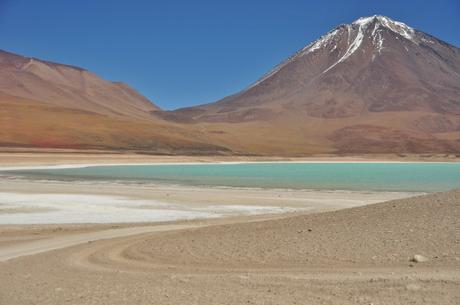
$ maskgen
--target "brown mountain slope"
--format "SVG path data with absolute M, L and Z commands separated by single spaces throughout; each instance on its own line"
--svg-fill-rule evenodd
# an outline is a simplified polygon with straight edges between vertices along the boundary
M 318 40 L 308 45 L 244 91 L 214 103 L 163 113 L 162 117 L 181 122 L 205 122 L 220 134 L 212 140 L 239 150 L 265 154 L 299 154 L 323 152 L 341 153 L 346 152 L 364 153 L 381 152 L 460 152 L 460 50 L 429 35 L 382 16 L 359 18 L 351 24 L 341 25 Z
M 152 117 L 151 113 L 160 109 L 126 84 L 109 82 L 88 71 L 80 68 L 28 58 L 6 52 L 0 50 L 0 146 L 17 147 L 92 149 L 121 149 L 146 150 L 158 153 L 188 154 L 205 153 L 212 154 L 228 152 L 228 149 L 207 143 L 201 139 L 201 134 L 193 128 L 186 129 L 175 123 L 168 122 Z
M 160 109 L 147 99 L 128 86 L 122 83 L 114 83 L 102 79 L 89 71 L 79 68 L 21 56 L 0 50 L 0 92 L 13 96 L 36 100 L 51 105 L 83 110 L 115 117 L 151 118 L 149 112 Z

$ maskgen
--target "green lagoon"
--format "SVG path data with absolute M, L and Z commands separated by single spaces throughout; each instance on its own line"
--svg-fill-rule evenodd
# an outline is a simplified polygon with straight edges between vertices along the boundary
M 2 171 L 3 175 L 26 177 L 30 179 L 41 179 L 75 181 L 80 180 L 115 181 L 145 183 L 159 183 L 189 185 L 233 187 L 266 188 L 316 189 L 321 190 L 353 190 L 430 192 L 444 191 L 460 187 L 460 163 L 238 163 L 234 164 L 175 164 L 153 165 L 125 165 L 95 166 L 75 168 L 54 168 L 8 171 Z

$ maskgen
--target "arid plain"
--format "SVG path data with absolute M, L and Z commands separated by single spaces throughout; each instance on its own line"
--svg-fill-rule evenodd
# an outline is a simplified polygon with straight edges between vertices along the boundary
M 233 304 L 457 304 L 460 300 L 460 191 L 452 191 L 402 199 L 362 197 L 347 206 L 340 203 L 294 212 L 257 215 L 230 215 L 213 219 L 202 219 L 152 223 L 32 225 L 3 225 L 0 232 L 0 304 Z M 3 166 L 19 166 L 66 164 L 94 164 L 103 158 L 108 163 L 139 163 L 231 161 L 231 158 L 179 157 L 162 157 L 131 155 L 4 153 L 0 159 Z M 266 193 L 213 190 L 180 193 L 176 188 L 175 199 L 202 202 L 204 198 L 211 201 L 219 199 L 224 203 L 252 198 L 252 204 L 279 205 L 279 200 L 295 207 L 295 199 L 306 200 L 305 194 L 270 191 Z M 78 187 L 49 182 L 45 183 L 2 179 L 1 191 L 32 192 L 78 192 Z M 171 190 L 133 188 L 138 193 L 164 200 Z M 92 192 L 113 192 L 115 188 L 92 186 Z M 369 157 L 348 157 L 348 161 L 373 160 Z M 325 161 L 322 156 L 303 161 Z M 85 186 L 79 191 L 90 192 L 91 186 Z M 347 158 L 333 158 L 329 160 L 344 162 Z M 130 192 L 128 187 L 114 192 Z M 385 160 L 396 161 L 396 156 Z

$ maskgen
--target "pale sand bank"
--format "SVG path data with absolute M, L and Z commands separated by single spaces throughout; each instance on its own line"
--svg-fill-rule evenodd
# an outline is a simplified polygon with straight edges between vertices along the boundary
M 274 189 L 254 189 L 182 186 L 122 184 L 118 183 L 70 182 L 50 182 L 1 179 L 0 190 L 0 224 L 54 224 L 77 223 L 116 223 L 155 222 L 235 216 L 301 212 L 316 212 L 357 206 L 417 195 L 416 193 L 396 192 L 329 191 Z

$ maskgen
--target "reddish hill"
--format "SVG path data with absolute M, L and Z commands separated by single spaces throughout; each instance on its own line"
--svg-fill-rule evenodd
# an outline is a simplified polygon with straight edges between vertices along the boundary
M 84 69 L 25 57 L 6 52 L 0 50 L 0 146 L 20 147 L 61 148 L 86 149 L 116 149 L 145 150 L 157 153 L 173 154 L 216 154 L 228 152 L 228 149 L 214 145 L 202 140 L 198 132 L 194 133 L 177 124 L 163 121 L 152 116 L 152 112 L 161 110 L 159 108 L 126 84 L 107 81 Z
M 126 84 L 107 81 L 84 69 L 21 56 L 0 50 L 0 92 L 13 96 L 36 100 L 51 105 L 83 110 L 115 117 L 150 118 L 150 112 L 159 110 L 159 108 Z

